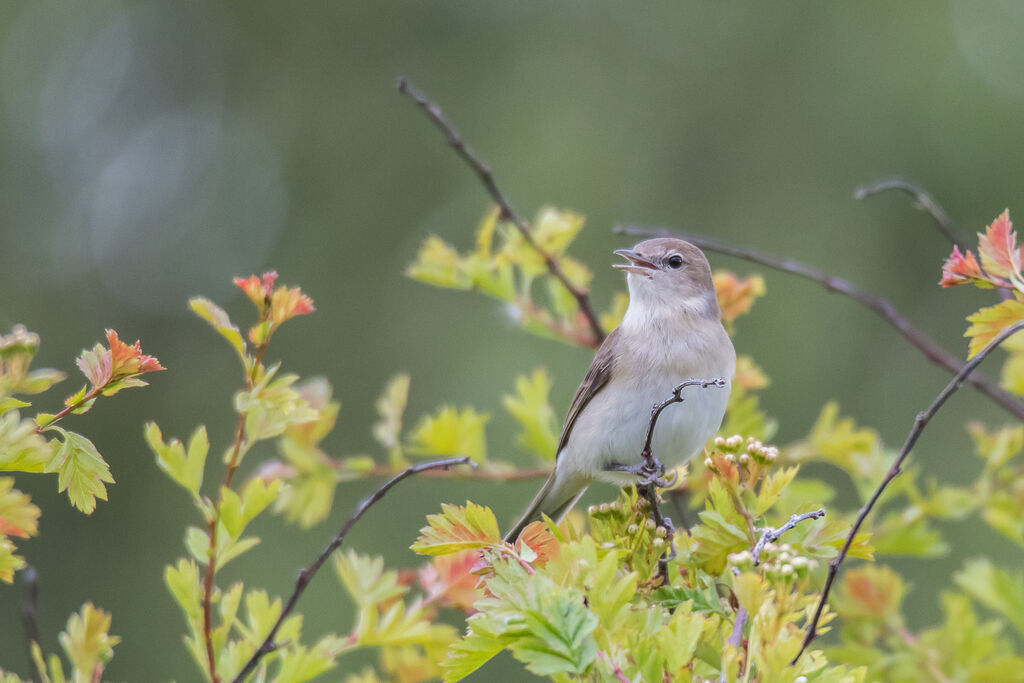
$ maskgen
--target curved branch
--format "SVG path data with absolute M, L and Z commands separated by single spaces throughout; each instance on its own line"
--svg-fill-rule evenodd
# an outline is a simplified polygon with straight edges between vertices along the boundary
M 475 466 L 468 457 L 462 457 L 432 461 L 410 466 L 385 483 L 358 505 L 355 511 L 336 535 L 309 567 L 300 571 L 292 593 L 275 623 L 260 646 L 253 654 L 231 683 L 242 683 L 255 668 L 263 657 L 281 646 L 273 641 L 279 629 L 292 612 L 299 599 L 312 579 L 333 552 L 341 546 L 347 534 L 364 513 L 377 502 L 394 486 L 407 477 L 430 470 L 443 469 L 464 464 Z
M 499 218 L 511 222 L 526 242 L 542 259 L 551 275 L 557 279 L 575 299 L 582 315 L 586 318 L 593 335 L 595 348 L 603 341 L 606 335 L 590 302 L 588 293 L 574 286 L 562 270 L 556 259 L 539 245 L 534 238 L 526 222 L 516 214 L 497 185 L 489 166 L 479 158 L 463 140 L 457 130 L 447 119 L 438 105 L 431 102 L 426 95 L 419 91 L 401 76 L 395 83 L 399 92 L 411 98 L 434 124 L 442 131 L 449 145 L 464 162 L 473 170 L 486 190 L 498 207 L 500 212 Z
M 958 237 L 960 232 L 946 212 L 925 189 L 913 182 L 899 177 L 892 177 L 880 179 L 857 188 L 854 193 L 855 199 L 862 200 L 885 191 L 895 190 L 904 192 L 914 200 L 913 206 L 931 216 L 937 229 L 954 245 L 964 249 L 965 243 Z
M 966 366 L 958 358 L 941 347 L 900 313 L 890 301 L 867 292 L 847 280 L 829 275 L 823 271 L 798 261 L 775 257 L 751 248 L 727 244 L 705 236 L 678 233 L 662 229 L 655 229 L 632 226 L 617 226 L 614 231 L 626 235 L 674 237 L 684 239 L 704 250 L 720 253 L 798 276 L 817 283 L 830 292 L 843 294 L 865 307 L 892 327 L 914 346 L 922 352 L 929 361 L 954 375 L 961 371 Z M 968 377 L 969 383 L 1019 420 L 1024 420 L 1024 404 L 983 375 Z
M 806 634 L 800 650 L 793 662 L 797 661 L 817 634 L 818 624 L 840 566 L 867 516 L 871 511 L 888 485 L 901 471 L 901 467 L 927 425 L 952 394 L 956 392 L 970 374 L 988 355 L 994 349 L 1015 333 L 1024 329 L 1024 319 L 1011 326 L 1004 329 L 964 366 L 939 394 L 928 408 L 916 416 L 914 423 L 906 439 L 893 464 L 871 497 L 861 509 L 837 557 L 830 562 L 828 574 L 822 594 L 812 618 L 808 624 Z

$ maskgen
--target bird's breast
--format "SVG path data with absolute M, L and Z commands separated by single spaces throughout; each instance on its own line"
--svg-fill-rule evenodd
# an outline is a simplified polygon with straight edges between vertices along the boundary
M 616 362 L 611 380 L 589 403 L 578 418 L 565 448 L 559 456 L 559 467 L 569 467 L 588 477 L 607 480 L 621 485 L 634 482 L 632 477 L 608 473 L 604 469 L 611 464 L 633 465 L 639 462 L 653 407 L 669 398 L 674 387 L 684 380 L 693 377 L 708 379 L 722 377 L 730 383 L 735 369 L 735 358 L 731 343 L 722 331 L 726 348 L 712 344 L 700 345 L 684 338 L 675 338 L 663 344 L 630 344 Z M 666 466 L 672 467 L 692 458 L 718 429 L 724 414 L 730 388 L 728 384 L 726 388 L 690 386 L 682 391 L 683 402 L 667 406 L 660 415 L 652 438 L 652 450 Z

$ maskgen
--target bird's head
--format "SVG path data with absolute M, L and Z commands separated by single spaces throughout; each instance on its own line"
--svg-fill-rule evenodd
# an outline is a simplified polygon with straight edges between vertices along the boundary
M 631 249 L 620 249 L 613 253 L 625 258 L 627 263 L 613 265 L 627 272 L 627 283 L 630 294 L 630 307 L 639 306 L 647 310 L 669 313 L 684 311 L 703 317 L 719 316 L 711 270 L 708 261 L 700 249 L 686 241 L 675 238 L 655 238 L 638 243 Z

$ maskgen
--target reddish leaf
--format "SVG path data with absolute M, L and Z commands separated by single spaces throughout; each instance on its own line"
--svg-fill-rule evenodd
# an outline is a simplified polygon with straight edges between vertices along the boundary
M 978 284 L 986 284 L 979 265 L 974 255 L 970 250 L 966 250 L 964 254 L 961 254 L 958 247 L 954 246 L 953 252 L 947 259 L 942 268 L 942 278 L 939 284 L 945 288 L 974 282 Z
M 515 549 L 522 556 L 525 544 L 536 557 L 530 563 L 536 566 L 543 566 L 549 560 L 559 555 L 560 547 L 557 540 L 543 521 L 536 521 L 527 525 L 520 533 L 515 542 Z
M 465 611 L 471 611 L 473 603 L 484 595 L 478 587 L 480 580 L 473 572 L 480 558 L 480 553 L 476 550 L 468 550 L 449 555 L 437 556 L 417 572 L 419 582 L 427 593 L 427 599 L 441 605 L 453 607 Z
M 247 278 L 235 277 L 233 280 L 234 284 L 240 288 L 261 311 L 269 300 L 272 292 L 275 280 L 278 276 L 276 271 L 270 271 L 263 274 L 262 278 L 253 274 Z
M 984 235 L 979 234 L 979 253 L 982 265 L 988 274 L 1011 281 L 1015 278 L 1019 279 L 1022 260 L 1020 250 L 1017 246 L 1015 233 L 1013 232 L 1008 210 L 1005 210 L 992 224 L 987 227 Z

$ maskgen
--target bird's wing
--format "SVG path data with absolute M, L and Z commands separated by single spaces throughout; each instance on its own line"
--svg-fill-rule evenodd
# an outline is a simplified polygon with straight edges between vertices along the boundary
M 618 329 L 611 332 L 598 350 L 589 369 L 579 387 L 570 406 L 559 441 L 556 454 L 561 452 L 566 446 L 576 420 L 590 401 L 610 380 L 616 358 L 615 353 L 618 345 L 615 341 L 618 334 Z

